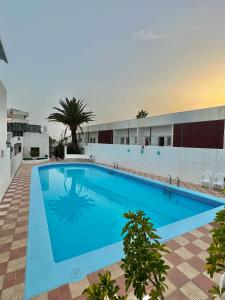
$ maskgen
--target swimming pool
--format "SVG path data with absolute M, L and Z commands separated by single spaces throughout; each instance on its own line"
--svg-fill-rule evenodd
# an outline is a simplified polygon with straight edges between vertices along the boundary
M 143 210 L 151 219 L 164 241 L 209 222 L 213 219 L 216 212 L 221 209 L 223 201 L 217 198 L 179 188 L 123 172 L 114 170 L 94 164 L 81 163 L 67 164 L 51 164 L 32 168 L 32 177 L 29 222 L 29 229 L 25 295 L 26 299 L 45 290 L 50 289 L 70 281 L 79 280 L 89 273 L 120 260 L 123 254 L 122 245 L 121 230 L 125 223 L 123 212 Z

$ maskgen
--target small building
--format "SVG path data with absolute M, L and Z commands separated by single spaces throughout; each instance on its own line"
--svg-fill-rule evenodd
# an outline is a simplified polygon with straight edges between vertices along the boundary
M 7 116 L 7 126 L 8 136 L 10 136 L 11 152 L 12 157 L 12 153 L 18 153 L 18 151 L 22 151 L 23 155 L 23 159 L 40 158 L 49 158 L 49 136 L 46 131 L 46 127 L 41 128 L 41 125 L 29 124 L 29 113 L 21 110 L 10 108 L 12 109 L 8 109 Z
M 225 120 L 225 106 L 194 110 L 193 110 L 168 114 L 137 119 L 128 120 L 87 126 L 83 128 L 84 135 L 80 131 L 78 135 L 79 142 L 86 143 L 124 144 L 136 145 L 157 146 L 179 147 L 200 148 L 208 148 L 221 149 L 225 148 L 225 128 L 224 124 Z

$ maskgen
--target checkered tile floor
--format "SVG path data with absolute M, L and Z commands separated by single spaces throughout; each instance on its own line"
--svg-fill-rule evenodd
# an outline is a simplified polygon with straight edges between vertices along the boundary
M 1 300 L 18 300 L 23 299 L 25 266 L 26 262 L 26 251 L 27 229 L 29 198 L 29 192 L 31 165 L 21 165 L 17 173 L 11 183 L 0 205 L 0 294 Z M 185 299 L 200 300 L 209 299 L 208 290 L 214 282 L 206 275 L 205 264 L 206 250 L 210 243 L 209 229 L 212 227 L 209 224 L 205 226 L 169 241 L 167 244 L 171 252 L 164 257 L 171 268 L 168 275 L 167 284 L 169 288 L 166 295 L 166 299 L 175 300 L 181 300 Z M 89 284 L 97 281 L 97 277 L 98 271 L 89 275 L 79 282 L 67 284 L 32 298 L 32 300 L 79 300 L 86 299 L 81 293 Z M 124 280 L 123 273 L 120 268 L 120 262 L 106 268 L 111 271 L 113 277 L 121 288 L 120 294 L 124 294 Z M 205 190 L 196 185 L 183 183 L 184 186 L 223 197 L 223 194 L 209 190 Z M 125 169 L 131 172 L 160 180 L 166 180 L 164 178 Z M 131 289 L 129 292 L 129 299 L 136 299 L 133 294 Z M 218 280 L 218 277 L 213 280 Z

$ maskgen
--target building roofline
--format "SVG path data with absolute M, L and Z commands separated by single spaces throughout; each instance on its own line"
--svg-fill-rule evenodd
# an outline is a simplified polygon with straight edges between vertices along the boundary
M 87 132 L 88 131 L 94 131 L 112 129 L 120 129 L 140 127 L 159 126 L 163 126 L 170 125 L 178 123 L 185 123 L 203 121 L 219 119 L 225 119 L 225 105 L 223 106 L 218 106 L 205 108 L 182 111 L 171 113 L 150 116 L 145 118 L 137 119 L 130 119 L 118 121 L 88 125 L 84 126 L 83 130 Z M 116 126 L 118 128 L 112 128 Z
M 23 116 L 27 118 L 28 116 L 29 118 L 29 112 L 23 111 L 18 109 L 10 108 L 11 109 L 7 109 L 7 113 L 8 117 L 19 115 L 17 116 Z

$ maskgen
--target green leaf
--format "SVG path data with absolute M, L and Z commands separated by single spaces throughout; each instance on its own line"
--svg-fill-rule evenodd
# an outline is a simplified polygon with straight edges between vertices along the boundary
M 134 289 L 134 293 L 137 298 L 140 299 L 146 294 L 146 288 L 150 282 L 153 286 L 151 293 L 152 299 L 157 299 L 157 297 L 162 297 L 167 287 L 164 283 L 165 281 L 165 276 L 170 267 L 165 264 L 165 262 L 161 254 L 169 252 L 165 245 L 160 243 L 160 238 L 156 233 L 155 229 L 149 218 L 145 216 L 144 212 L 139 210 L 135 213 L 131 212 L 124 213 L 124 217 L 128 220 L 122 231 L 122 235 L 124 238 L 123 242 L 125 257 L 122 261 L 121 267 L 125 273 L 125 279 L 126 291 L 132 285 Z

